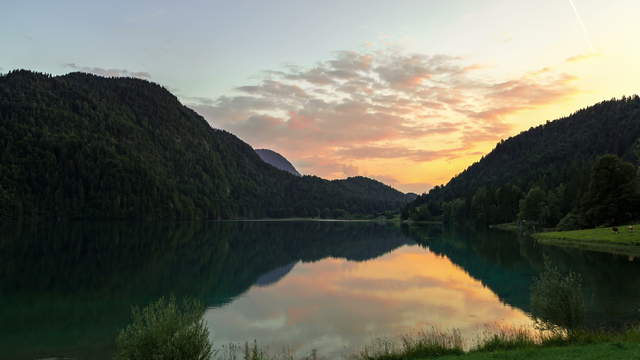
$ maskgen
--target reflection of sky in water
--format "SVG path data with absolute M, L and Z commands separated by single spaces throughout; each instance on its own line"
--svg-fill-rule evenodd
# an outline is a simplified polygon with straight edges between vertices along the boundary
M 395 337 L 433 326 L 444 329 L 459 328 L 466 337 L 473 337 L 488 324 L 529 324 L 530 320 L 521 310 L 503 304 L 495 294 L 445 257 L 438 256 L 418 246 L 404 246 L 384 256 L 364 262 L 353 262 L 340 259 L 328 258 L 312 263 L 299 263 L 283 278 L 270 286 L 254 286 L 231 303 L 221 307 L 209 309 L 205 315 L 212 332 L 214 344 L 241 343 L 256 340 L 274 350 L 287 346 L 300 355 L 309 354 L 314 347 L 323 356 L 344 352 L 353 353 L 377 337 Z

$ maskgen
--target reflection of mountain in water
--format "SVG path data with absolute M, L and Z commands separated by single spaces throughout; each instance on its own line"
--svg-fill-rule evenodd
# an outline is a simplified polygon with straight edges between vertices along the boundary
M 9 358 L 31 358 L 41 355 L 51 355 L 51 349 L 84 349 L 93 356 L 98 347 L 111 348 L 115 331 L 128 321 L 131 306 L 144 304 L 160 296 L 170 295 L 198 297 L 210 306 L 219 306 L 228 302 L 255 284 L 267 286 L 278 281 L 299 261 L 312 262 L 328 257 L 343 258 L 354 261 L 364 261 L 380 256 L 412 241 L 397 228 L 379 224 L 311 222 L 251 222 L 239 223 L 221 223 L 145 224 L 114 223 L 96 224 L 78 223 L 45 228 L 0 229 L 0 324 L 0 346 Z M 20 352 L 25 350 L 16 346 L 26 343 L 33 344 L 28 355 Z
M 444 230 L 440 227 L 413 227 L 404 231 L 435 253 L 445 256 L 493 291 L 505 303 L 529 312 L 531 282 L 542 269 L 545 255 L 563 271 L 573 271 L 581 275 L 584 284 L 588 323 L 594 326 L 609 325 L 618 326 L 634 321 L 640 321 L 640 314 L 637 310 L 640 299 L 640 262 L 630 261 L 627 257 L 548 246 L 542 246 L 530 239 L 516 237 L 512 234 L 503 232 L 464 232 L 453 230 Z
M 261 287 L 268 286 L 272 285 L 276 283 L 284 277 L 293 269 L 297 262 L 282 266 L 267 272 L 263 274 L 256 280 L 254 284 Z
M 528 311 L 530 282 L 542 267 L 543 255 L 548 255 L 556 265 L 581 273 L 585 283 L 589 320 L 591 324 L 618 323 L 624 320 L 639 320 L 637 306 L 640 302 L 640 264 L 623 257 L 543 246 L 507 233 L 488 233 L 445 231 L 440 227 L 420 227 L 400 228 L 376 223 L 320 222 L 228 222 L 223 223 L 141 224 L 120 223 L 59 225 L 51 228 L 0 229 L 0 347 L 7 358 L 36 358 L 55 353 L 84 358 L 109 357 L 116 331 L 128 321 L 131 306 L 145 304 L 160 296 L 171 295 L 196 297 L 213 307 L 224 305 L 254 285 L 269 286 L 286 276 L 297 262 L 313 262 L 328 257 L 343 258 L 353 261 L 364 261 L 378 257 L 406 244 L 419 243 L 437 254 L 445 256 L 493 291 L 505 303 Z

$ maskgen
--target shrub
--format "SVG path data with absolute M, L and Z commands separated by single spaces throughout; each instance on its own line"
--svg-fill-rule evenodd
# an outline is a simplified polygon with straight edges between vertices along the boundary
M 532 314 L 537 326 L 540 330 L 555 331 L 559 331 L 564 328 L 570 332 L 576 330 L 582 325 L 584 318 L 584 303 L 581 282 L 581 278 L 576 274 L 571 272 L 567 274 L 561 273 L 558 268 L 554 266 L 550 263 L 549 259 L 545 259 L 545 269 L 539 276 L 532 286 L 531 297 L 531 304 Z
M 116 340 L 115 360 L 209 360 L 213 354 L 212 346 L 209 341 L 209 332 L 202 318 L 205 308 L 202 304 L 194 300 L 185 300 L 179 305 L 172 296 L 168 299 L 162 298 L 142 309 L 134 307 L 132 311 L 132 323 L 121 331 Z

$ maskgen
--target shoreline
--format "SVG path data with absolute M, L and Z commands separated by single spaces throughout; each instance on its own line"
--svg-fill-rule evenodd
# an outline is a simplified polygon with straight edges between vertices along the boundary
M 540 232 L 531 234 L 531 237 L 542 244 L 563 247 L 577 248 L 586 250 L 602 252 L 619 255 L 626 255 L 632 257 L 640 256 L 640 224 L 617 226 L 617 231 L 613 231 L 613 227 L 595 228 L 578 230 L 547 232 Z

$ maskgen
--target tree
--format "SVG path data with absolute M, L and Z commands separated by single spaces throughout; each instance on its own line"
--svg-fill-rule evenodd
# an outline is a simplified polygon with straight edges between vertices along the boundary
M 411 219 L 418 221 L 426 221 L 431 220 L 431 212 L 430 212 L 428 203 L 423 205 L 422 205 L 414 209 L 414 211 L 411 216 Z
M 527 194 L 524 199 L 520 201 L 520 211 L 518 216 L 521 220 L 532 221 L 543 223 L 544 218 L 547 213 L 546 194 L 540 187 L 533 187 Z
M 455 200 L 445 203 L 443 207 L 444 213 L 444 222 L 451 223 L 459 223 L 464 222 L 467 213 L 466 208 L 467 208 L 465 200 L 461 199 L 455 199 Z
M 636 159 L 636 162 L 640 164 L 640 138 L 639 138 L 633 143 L 631 152 L 632 151 Z
M 492 216 L 494 212 L 493 210 L 494 206 L 492 193 L 485 187 L 480 187 L 475 193 L 472 198 L 471 205 L 472 210 L 475 218 L 478 222 L 484 224 L 488 224 L 492 222 Z
M 450 203 L 457 198 L 466 201 L 465 222 L 499 222 L 506 222 L 514 219 L 518 210 L 518 203 L 510 205 L 508 193 L 502 193 L 504 186 L 513 186 L 521 189 L 526 194 L 536 185 L 547 194 L 547 207 L 539 207 L 544 217 L 531 220 L 543 222 L 547 225 L 555 225 L 571 211 L 576 215 L 566 219 L 577 219 L 580 215 L 577 209 L 588 191 L 590 172 L 597 157 L 604 154 L 615 154 L 629 160 L 640 161 L 640 122 L 637 117 L 640 110 L 640 96 L 605 101 L 578 111 L 567 117 L 546 123 L 499 142 L 492 151 L 451 179 L 446 185 L 435 187 L 427 194 L 421 196 L 406 207 L 411 208 L 426 202 Z M 479 191 L 483 188 L 495 195 L 493 200 L 497 210 L 491 215 Z M 450 206 L 444 216 L 450 219 Z M 480 195 L 474 201 L 474 195 Z
M 513 221 L 518 211 L 519 206 L 519 202 L 522 198 L 522 191 L 517 186 L 508 184 L 499 188 L 496 193 L 497 211 L 497 221 L 495 222 L 501 223 Z
M 586 226 L 613 225 L 620 224 L 633 219 L 637 215 L 639 202 L 637 188 L 636 168 L 630 163 L 624 161 L 614 155 L 609 154 L 599 157 L 593 166 L 588 190 L 582 199 L 581 212 Z

